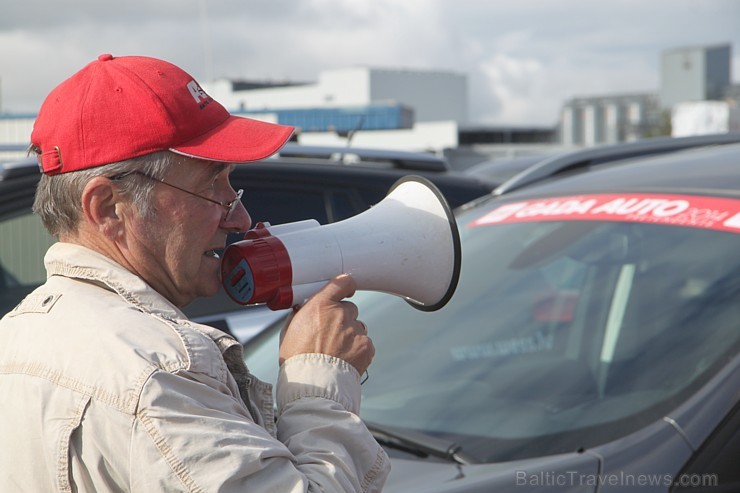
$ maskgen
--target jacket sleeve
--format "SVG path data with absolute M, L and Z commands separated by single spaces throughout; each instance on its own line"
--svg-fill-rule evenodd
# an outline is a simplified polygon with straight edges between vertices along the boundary
M 278 384 L 278 440 L 254 422 L 241 401 L 216 380 L 200 373 L 155 371 L 144 387 L 132 429 L 130 483 L 132 492 L 171 491 L 206 492 L 217 491 L 225 493 L 255 491 L 306 492 L 375 492 L 381 490 L 390 466 L 386 455 L 357 416 L 359 404 L 359 374 L 343 361 L 321 355 L 299 355 L 283 364 Z
M 281 369 L 277 387 L 278 421 L 278 437 L 299 460 L 301 470 L 311 482 L 322 485 L 322 491 L 380 491 L 390 470 L 389 460 L 385 452 L 377 443 L 358 416 L 360 404 L 360 376 L 354 367 L 342 360 L 321 354 L 304 354 L 288 359 Z M 332 474 L 326 475 L 326 469 L 333 470 Z

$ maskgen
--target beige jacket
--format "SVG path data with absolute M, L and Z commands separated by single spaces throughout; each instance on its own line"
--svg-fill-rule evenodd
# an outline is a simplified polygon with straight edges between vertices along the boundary
M 4 492 L 250 492 L 380 492 L 390 468 L 388 459 L 357 416 L 360 400 L 359 374 L 345 361 L 319 354 L 296 356 L 283 365 L 277 386 L 278 421 L 273 418 L 272 386 L 254 378 L 243 364 L 240 344 L 216 329 L 188 321 L 184 314 L 137 277 L 110 260 L 81 246 L 59 243 L 51 247 L 45 258 L 49 279 L 0 321 L 0 490 Z

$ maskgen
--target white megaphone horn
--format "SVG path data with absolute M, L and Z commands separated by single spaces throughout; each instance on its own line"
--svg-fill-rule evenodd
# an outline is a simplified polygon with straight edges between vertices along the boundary
M 385 292 L 404 298 L 412 306 L 423 311 L 434 311 L 443 307 L 451 298 L 457 286 L 461 264 L 461 247 L 456 221 L 444 197 L 430 181 L 417 176 L 408 176 L 396 182 L 383 200 L 366 211 L 343 221 L 321 225 L 314 219 L 272 226 L 261 222 L 245 234 L 244 240 L 231 244 L 224 252 L 221 268 L 222 280 L 226 292 L 236 302 L 244 305 L 262 303 L 275 310 L 301 305 L 336 275 L 348 273 L 355 279 L 358 289 Z

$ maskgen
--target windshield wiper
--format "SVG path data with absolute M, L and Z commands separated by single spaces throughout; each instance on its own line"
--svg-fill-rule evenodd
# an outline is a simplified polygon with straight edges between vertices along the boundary
M 439 438 L 409 429 L 383 425 L 378 423 L 365 421 L 367 427 L 378 442 L 382 445 L 408 452 L 420 457 L 435 456 L 459 464 L 475 464 L 481 462 L 464 452 L 459 444 L 453 441 Z

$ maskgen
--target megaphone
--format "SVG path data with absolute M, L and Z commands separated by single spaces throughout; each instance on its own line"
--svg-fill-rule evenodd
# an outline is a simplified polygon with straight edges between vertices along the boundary
M 393 185 L 384 199 L 366 211 L 345 220 L 324 225 L 313 219 L 273 226 L 268 223 L 259 223 L 245 234 L 244 239 L 228 246 L 224 252 L 221 266 L 222 282 L 226 292 L 235 302 L 245 305 L 263 303 L 274 311 L 302 304 L 336 275 L 347 273 L 353 277 L 359 290 L 379 291 L 402 297 L 413 307 L 423 311 L 434 311 L 443 307 L 451 298 L 457 286 L 461 264 L 461 246 L 456 222 L 448 204 L 437 188 L 427 179 L 412 175 L 400 179 Z

